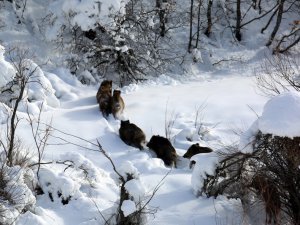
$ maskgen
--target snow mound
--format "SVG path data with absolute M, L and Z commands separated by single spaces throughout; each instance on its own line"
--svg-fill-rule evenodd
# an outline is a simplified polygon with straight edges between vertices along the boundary
M 78 171 L 82 171 L 84 178 L 88 180 L 90 184 L 94 186 L 95 185 L 100 182 L 103 181 L 103 178 L 108 178 L 108 174 L 103 170 L 99 168 L 96 167 L 90 160 L 86 158 L 82 155 L 78 153 L 67 153 L 65 154 L 60 156 L 61 161 L 68 161 L 68 160 L 73 162 L 73 168 Z
M 272 134 L 276 136 L 285 137 L 289 137 L 291 138 L 300 136 L 300 94 L 296 92 L 287 92 L 274 97 L 267 102 L 264 107 L 263 112 L 261 117 L 256 120 L 246 132 L 241 135 L 239 146 L 240 151 L 245 154 L 253 152 L 253 142 L 254 144 L 256 134 L 260 131 L 264 134 Z
M 290 92 L 288 93 L 284 93 L 277 96 L 268 101 L 265 105 L 262 115 L 258 121 L 258 128 L 261 132 L 266 134 L 268 133 L 273 134 L 277 136 L 288 137 L 292 138 L 300 135 L 300 93 Z
M 141 201 L 143 197 L 144 197 L 146 192 L 145 188 L 141 182 L 142 181 L 135 179 L 134 179 L 127 181 L 125 184 L 125 189 L 126 189 L 130 196 L 132 196 L 136 203 L 142 202 Z
M 215 170 L 219 162 L 217 153 L 213 152 L 209 153 L 206 153 L 198 154 L 192 157 L 191 160 L 196 162 L 194 169 L 193 169 L 191 181 L 192 186 L 195 195 L 199 195 L 200 194 L 203 187 L 204 181 L 207 177 L 207 175 L 211 175 L 212 177 L 215 173 Z
M 128 161 L 126 161 L 122 163 L 119 169 L 120 174 L 126 179 L 129 176 L 135 179 L 138 179 L 139 177 L 139 173 L 138 169 L 134 166 L 132 162 Z
M 6 61 L 4 57 L 5 49 L 1 44 L 0 47 L 0 88 L 4 87 L 8 82 L 12 81 L 13 78 L 16 72 L 12 65 L 8 62 Z
M 70 178 L 68 177 L 63 173 L 55 173 L 55 172 L 45 168 L 44 168 L 40 170 L 40 184 L 43 191 L 47 193 L 51 194 L 52 198 L 51 200 L 53 201 L 58 198 L 62 197 L 63 200 L 66 200 L 71 198 L 71 197 L 75 196 L 75 198 L 80 196 L 81 192 L 79 191 L 80 185 Z
M 44 73 L 40 67 L 30 59 L 26 59 L 24 63 L 26 68 L 25 71 L 25 75 L 29 77 L 28 88 L 28 99 L 30 102 L 33 101 L 45 101 L 49 106 L 53 107 L 57 107 L 60 105 L 58 100 L 55 95 L 55 91 L 52 86 L 49 80 L 45 77 Z
M 9 115 L 10 110 L 8 106 L 2 103 L 0 103 L 0 124 L 4 124 L 7 123 Z
M 122 210 L 125 217 L 126 217 L 131 214 L 135 212 L 137 210 L 136 207 L 135 203 L 133 201 L 129 200 L 124 200 L 122 204 L 121 209 Z

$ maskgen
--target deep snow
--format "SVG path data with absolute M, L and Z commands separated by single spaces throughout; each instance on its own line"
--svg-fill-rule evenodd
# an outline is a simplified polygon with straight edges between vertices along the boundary
M 9 63 L 3 59 L 4 50 L 1 45 L 9 46 L 17 43 L 24 46 L 28 45 L 37 56 L 29 65 L 42 64 L 49 60 L 49 64 L 38 70 L 38 75 L 48 91 L 42 90 L 33 85 L 25 95 L 33 101 L 29 104 L 29 111 L 37 118 L 39 105 L 44 100 L 44 108 L 41 117 L 44 122 L 52 125 L 55 129 L 48 143 L 43 161 L 53 163 L 42 166 L 40 173 L 40 184 L 46 193 L 37 197 L 36 206 L 18 217 L 16 225 L 93 225 L 104 224 L 102 215 L 108 219 L 115 209 L 119 191 L 118 186 L 119 182 L 109 161 L 98 151 L 94 144 L 98 140 L 114 162 L 120 172 L 129 171 L 135 174 L 135 180 L 127 184 L 127 189 L 135 199 L 147 200 L 165 176 L 158 191 L 150 202 L 149 208 L 158 210 L 155 214 L 149 216 L 148 221 L 150 225 L 233 224 L 250 224 L 250 220 L 245 217 L 239 200 L 229 200 L 222 196 L 215 199 L 198 196 L 197 190 L 202 182 L 200 175 L 205 175 L 204 170 L 212 172 L 216 160 L 213 153 L 194 158 L 198 163 L 192 177 L 192 171 L 189 167 L 189 160 L 179 157 L 178 168 L 169 168 L 149 150 L 140 151 L 123 143 L 117 134 L 121 122 L 110 116 L 107 121 L 99 111 L 95 96 L 99 86 L 83 86 L 65 69 L 56 66 L 63 65 L 64 58 L 57 55 L 56 46 L 51 40 L 55 40 L 64 21 L 61 17 L 63 10 L 68 11 L 73 5 L 77 11 L 91 10 L 99 17 L 91 18 L 74 17 L 70 23 L 79 23 L 85 29 L 92 28 L 96 18 L 111 22 L 107 15 L 112 2 L 117 8 L 127 1 L 106 1 L 99 16 L 98 4 L 89 5 L 90 1 L 68 1 L 69 5 L 60 0 L 42 8 L 49 3 L 42 1 L 29 1 L 24 16 L 30 23 L 26 24 L 26 29 L 19 24 L 15 16 L 9 13 L 9 9 L 0 14 L 0 19 L 5 29 L 0 31 L 0 86 L 8 81 L 15 72 Z M 213 39 L 207 39 L 203 34 L 201 51 L 194 51 L 193 56 L 198 59 L 198 63 L 188 63 L 184 65 L 187 73 L 179 76 L 176 72 L 138 84 L 132 84 L 121 89 L 126 106 L 123 117 L 138 125 L 145 132 L 148 141 L 152 135 L 165 135 L 165 123 L 175 118 L 170 133 L 174 146 L 179 156 L 183 155 L 190 145 L 197 142 L 201 145 L 210 147 L 215 150 L 221 149 L 228 144 L 238 144 L 240 138 L 236 134 L 251 128 L 245 134 L 246 143 L 251 142 L 252 135 L 257 129 L 257 115 L 263 115 L 263 106 L 269 100 L 259 94 L 253 78 L 253 70 L 259 67 L 259 61 L 270 51 L 263 46 L 269 33 L 254 35 L 260 27 L 255 24 L 243 30 L 245 39 L 241 44 L 231 44 L 231 33 L 216 30 Z M 35 161 L 37 157 L 26 113 L 27 105 L 23 103 L 18 114 L 19 118 L 24 118 L 19 122 L 18 134 L 22 139 L 24 146 L 34 151 L 31 159 Z M 1 130 L 6 129 L 6 106 L 2 105 L 0 110 Z M 179 31 L 177 37 L 185 52 L 187 38 L 183 31 Z M 122 209 L 128 214 L 134 211 L 133 202 L 126 202 Z M 37 26 L 36 21 L 40 21 L 50 12 L 55 13 L 50 18 Z M 61 200 L 70 198 L 68 204 L 63 205 Z M 252 150 L 243 146 L 244 153 Z M 73 161 L 72 167 L 68 167 L 68 160 Z M 272 118 L 266 109 L 266 118 Z M 52 202 L 47 191 L 52 193 Z M 283 107 L 287 105 L 284 99 Z M 5 0 L 2 4 L 9 4 Z
M 222 148 L 224 143 L 229 143 L 239 140 L 233 131 L 246 128 L 257 118 L 253 110 L 260 114 L 267 99 L 257 94 L 251 77 L 237 77 L 232 77 L 207 81 L 195 80 L 182 82 L 164 77 L 153 82 L 123 88 L 123 97 L 126 105 L 125 116 L 144 130 L 148 140 L 155 134 L 164 135 L 165 118 L 166 106 L 170 114 L 174 110 L 178 115 L 172 130 L 174 137 L 173 142 L 178 154 L 182 156 L 192 143 L 198 142 L 202 145 L 210 146 L 215 150 Z M 151 195 L 152 191 L 164 176 L 169 172 L 162 185 L 152 200 L 150 206 L 158 209 L 157 213 L 149 218 L 149 224 L 207 224 L 226 223 L 233 220 L 239 225 L 243 219 L 241 206 L 239 200 L 229 200 L 221 196 L 217 200 L 194 196 L 191 180 L 192 171 L 189 167 L 189 161 L 181 157 L 178 168 L 169 168 L 164 166 L 162 160 L 153 157 L 153 153 L 148 150 L 142 151 L 124 144 L 118 136 L 119 121 L 112 118 L 104 119 L 99 111 L 95 96 L 98 87 L 85 87 L 78 84 L 72 88 L 74 94 L 61 102 L 61 106 L 57 108 L 52 108 L 42 113 L 43 121 L 49 121 L 52 117 L 52 126 L 57 129 L 85 139 L 94 143 L 97 138 L 121 171 L 122 165 L 128 161 L 136 168 L 141 184 L 138 189 L 135 185 L 132 189 L 146 192 L 146 196 Z M 68 204 L 63 206 L 59 197 L 55 195 L 52 203 L 47 194 L 37 197 L 37 207 L 34 213 L 28 212 L 21 216 L 16 224 L 62 224 L 66 225 L 87 224 L 99 224 L 101 217 L 97 210 L 105 210 L 113 206 L 118 197 L 115 175 L 109 162 L 101 153 L 70 145 L 63 145 L 65 141 L 51 138 L 49 144 L 61 144 L 48 146 L 44 162 L 70 159 L 77 163 L 74 169 L 70 168 L 63 172 L 65 166 L 57 164 L 46 165 L 41 171 L 44 183 L 52 183 L 47 188 L 55 191 L 60 191 L 63 196 L 73 196 Z M 195 107 L 206 103 L 201 123 L 206 127 L 207 133 L 202 136 L 197 135 L 197 130 L 193 129 L 195 117 Z M 55 131 L 52 134 L 89 148 L 95 148 L 91 144 Z M 20 125 L 19 135 L 23 137 L 28 145 L 32 145 L 28 126 L 25 122 Z M 91 177 L 86 180 L 80 169 L 81 164 L 89 168 Z M 68 85 L 60 80 L 59 93 L 67 93 Z M 54 85 L 58 78 L 54 75 L 46 73 Z M 186 134 L 193 136 L 192 142 L 186 139 Z M 128 213 L 133 209 L 127 205 L 124 210 Z M 106 217 L 111 212 L 105 212 Z

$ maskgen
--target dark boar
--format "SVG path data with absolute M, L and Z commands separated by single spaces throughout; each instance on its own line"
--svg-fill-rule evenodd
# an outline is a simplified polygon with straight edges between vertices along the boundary
M 182 156 L 185 158 L 189 158 L 189 159 L 193 156 L 200 153 L 208 153 L 212 152 L 212 149 L 211 149 L 207 147 L 202 147 L 197 143 L 192 145 L 188 148 L 187 152 Z
M 122 141 L 128 145 L 138 148 L 141 150 L 143 149 L 143 146 L 145 143 L 146 138 L 144 133 L 139 127 L 127 120 L 128 121 L 121 121 L 121 125 L 119 130 L 119 134 Z
M 162 159 L 167 166 L 173 166 L 173 164 L 176 168 L 176 162 L 177 156 L 176 151 L 168 139 L 160 136 L 158 135 L 153 135 L 147 145 L 147 147 L 148 147 L 154 151 L 157 155 L 157 157 Z

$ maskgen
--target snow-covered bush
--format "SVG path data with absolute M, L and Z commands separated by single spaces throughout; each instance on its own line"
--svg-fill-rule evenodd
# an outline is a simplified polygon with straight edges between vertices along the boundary
M 2 91 L 4 86 L 9 82 L 12 81 L 13 77 L 14 77 L 16 72 L 12 65 L 8 62 L 6 61 L 4 57 L 5 49 L 1 44 L 0 47 L 0 90 Z
M 44 13 L 42 17 L 38 15 L 30 16 L 30 11 L 26 9 L 22 12 L 27 20 L 30 18 L 30 24 L 34 21 L 41 36 L 43 36 L 44 41 L 52 43 L 57 46 L 56 50 L 63 60 L 52 59 L 53 63 L 70 68 L 71 72 L 76 75 L 81 82 L 87 84 L 93 84 L 105 77 L 113 80 L 121 85 L 144 80 L 149 72 L 153 74 L 158 74 L 168 67 L 171 62 L 181 58 L 177 49 L 173 47 L 170 37 L 164 39 L 159 35 L 160 31 L 158 16 L 159 11 L 154 4 L 147 1 L 124 0 L 104 1 L 93 1 L 95 0 L 82 1 L 72 0 L 67 2 L 61 0 L 57 1 L 49 1 L 41 6 Z M 171 9 L 168 13 L 169 20 L 166 32 L 177 26 L 182 17 L 171 16 Z
M 275 223 L 295 224 L 299 224 L 300 220 L 300 202 L 295 199 L 300 199 L 300 130 L 300 93 L 283 93 L 273 98 L 266 103 L 262 116 L 257 119 L 247 132 L 242 135 L 239 147 L 235 152 L 228 152 L 220 155 L 220 162 L 212 173 L 203 180 L 202 176 L 195 177 L 194 174 L 192 179 L 202 180 L 200 190 L 208 196 L 216 196 L 223 194 L 233 198 L 241 198 L 243 204 L 246 206 L 253 204 L 253 200 L 260 200 L 264 203 L 266 212 L 266 221 Z
M 67 153 L 60 156 L 60 159 L 55 162 L 58 165 L 63 165 L 64 170 L 54 170 L 50 168 L 45 167 L 40 170 L 39 177 L 40 177 L 39 182 L 40 186 L 44 193 L 48 194 L 51 201 L 55 201 L 59 199 L 63 204 L 68 204 L 69 200 L 76 199 L 82 196 L 82 193 L 80 189 L 83 185 L 88 184 L 90 187 L 95 188 L 109 176 L 102 170 L 98 168 L 89 160 L 82 155 L 77 153 Z
M 32 60 L 26 59 L 24 61 L 24 71 L 25 71 L 24 75 L 29 78 L 28 83 L 27 92 L 24 97 L 27 97 L 28 101 L 31 102 L 40 101 L 44 102 L 50 106 L 53 107 L 57 107 L 59 106 L 59 102 L 55 95 L 55 92 L 49 80 L 45 77 L 44 73 L 40 67 L 35 63 Z
M 46 168 L 42 168 L 39 174 L 40 178 L 39 182 L 40 182 L 41 189 L 42 189 L 44 193 L 48 194 L 51 200 L 52 201 L 56 201 L 54 200 L 60 199 L 63 204 L 67 204 L 71 199 L 72 197 L 76 198 L 80 197 L 81 192 L 79 191 L 80 185 L 79 183 L 74 182 L 74 180 L 70 178 L 63 173 L 55 173 L 55 172 L 51 170 Z
M 198 195 L 202 193 L 202 189 L 204 185 L 205 180 L 209 177 L 215 175 L 215 171 L 218 164 L 218 157 L 217 153 L 213 152 L 211 153 L 204 153 L 193 156 L 190 160 L 196 162 L 192 174 L 191 182 L 193 190 L 195 195 Z
M 78 180 L 82 180 L 79 182 L 82 183 L 84 179 L 85 180 L 89 181 L 88 182 L 92 187 L 96 185 L 101 182 L 104 178 L 108 177 L 108 174 L 104 171 L 99 168 L 96 167 L 92 162 L 82 155 L 77 153 L 66 153 L 68 154 L 61 155 L 60 158 L 60 162 L 64 161 L 69 162 L 73 170 L 72 173 L 73 174 L 72 179 L 75 179 L 75 176 Z M 79 173 L 75 173 L 75 171 L 77 172 Z
M 18 166 L 9 167 L 2 163 L 0 165 L 0 224 L 7 225 L 15 224 L 14 223 L 20 214 L 25 212 L 28 210 L 35 204 L 36 200 L 32 192 L 25 183 L 29 182 L 33 179 L 33 173 L 29 169 L 25 169 Z
M 24 51 L 19 49 L 14 52 L 15 56 L 11 55 L 13 62 L 9 63 L 5 60 L 3 56 L 4 52 L 4 48 L 1 48 L 0 57 L 0 67 L 3 67 L 1 71 L 2 75 L 0 79 L 2 79 L 0 85 L 1 94 L 0 97 L 1 101 L 9 106 L 14 106 L 11 104 L 17 100 L 22 91 L 21 100 L 23 104 L 30 102 L 44 102 L 45 106 L 48 105 L 52 107 L 59 107 L 59 102 L 55 95 L 55 92 L 49 80 L 47 79 L 42 70 L 38 65 L 31 60 L 25 57 L 28 57 L 28 53 L 25 49 Z M 25 105 L 22 110 L 20 107 L 19 110 L 27 111 Z M 25 86 L 22 89 L 21 86 Z
M 121 225 L 126 224 L 145 224 L 147 220 L 148 207 L 147 206 L 148 203 L 146 199 L 146 190 L 141 181 L 139 177 L 139 173 L 136 167 L 129 161 L 126 161 L 121 164 L 117 171 L 117 173 L 112 176 L 118 175 L 116 177 L 116 181 L 120 187 L 120 198 L 118 203 L 114 210 L 115 212 L 114 223 Z

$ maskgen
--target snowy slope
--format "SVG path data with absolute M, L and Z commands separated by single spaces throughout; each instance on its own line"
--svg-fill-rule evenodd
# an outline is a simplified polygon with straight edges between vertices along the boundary
M 148 150 L 141 151 L 135 148 L 125 145 L 120 139 L 118 135 L 119 122 L 111 117 L 107 120 L 103 118 L 96 103 L 95 94 L 98 88 L 84 87 L 78 84 L 72 88 L 73 95 L 62 101 L 60 107 L 42 113 L 42 117 L 45 122 L 52 118 L 52 126 L 58 129 L 85 139 L 94 143 L 98 139 L 118 167 L 129 160 L 140 174 L 140 180 L 149 195 L 155 187 L 166 174 L 170 172 L 149 205 L 158 210 L 154 217 L 150 215 L 149 224 L 213 224 L 234 221 L 239 225 L 242 218 L 242 209 L 239 201 L 226 199 L 221 197 L 215 200 L 198 197 L 193 194 L 191 183 L 191 171 L 188 166 L 189 162 L 181 157 L 178 168 L 168 168 Z M 126 105 L 125 116 L 145 131 L 148 141 L 153 134 L 164 135 L 165 112 L 167 104 L 170 113 L 174 109 L 178 115 L 173 131 L 175 135 L 181 132 L 173 141 L 178 154 L 183 155 L 187 148 L 193 143 L 183 139 L 186 130 L 192 132 L 195 111 L 195 107 L 206 101 L 206 105 L 203 122 L 211 132 L 201 140 L 194 136 L 194 141 L 217 149 L 222 147 L 222 143 L 227 143 L 238 140 L 232 133 L 235 128 L 245 129 L 257 118 L 255 114 L 249 109 L 248 105 L 260 115 L 266 99 L 256 94 L 251 77 L 235 77 L 206 81 L 189 81 L 181 82 L 164 77 L 153 82 L 123 88 L 123 97 Z M 66 190 L 62 191 L 73 196 L 68 205 L 63 205 L 56 196 L 52 203 L 47 194 L 37 197 L 37 208 L 34 214 L 28 212 L 21 216 L 16 224 L 64 224 L 68 225 L 85 224 L 99 224 L 101 217 L 95 203 L 101 211 L 110 208 L 117 199 L 118 191 L 116 183 L 111 179 L 115 177 L 109 162 L 101 153 L 92 151 L 72 145 L 49 145 L 46 151 L 45 162 L 56 160 L 73 159 L 78 162 L 86 160 L 85 164 L 95 167 L 98 174 L 94 181 L 94 185 L 90 186 L 87 182 L 80 179 L 80 171 L 71 168 L 63 172 L 65 166 L 57 164 L 46 166 L 42 170 L 45 176 L 45 180 L 57 179 L 57 184 L 50 186 L 54 189 L 67 184 Z M 53 135 L 74 142 L 88 148 L 94 148 L 91 144 L 54 131 Z M 30 144 L 30 134 L 28 130 L 28 124 L 23 123 L 20 136 L 27 137 L 28 144 Z M 49 143 L 65 143 L 60 139 L 50 138 Z M 60 92 L 69 86 L 61 81 Z M 55 74 L 52 74 L 52 83 L 54 83 Z
M 253 71 L 260 67 L 259 62 L 271 52 L 264 45 L 269 33 L 254 35 L 261 27 L 254 24 L 243 30 L 245 39 L 240 44 L 233 44 L 230 30 L 223 33 L 223 28 L 217 27 L 211 40 L 202 34 L 200 50 L 196 52 L 203 62 L 194 63 L 191 56 L 185 56 L 186 64 L 179 70 L 177 65 L 166 75 L 162 75 L 139 84 L 132 84 L 121 89 L 126 108 L 122 119 L 128 119 L 144 131 L 148 141 L 152 135 L 165 135 L 165 122 L 175 119 L 170 131 L 171 140 L 179 156 L 178 168 L 169 168 L 149 150 L 141 150 L 125 145 L 118 136 L 120 121 L 110 117 L 106 120 L 100 113 L 95 96 L 99 86 L 85 86 L 79 83 L 67 69 L 58 67 L 65 66 L 67 51 L 60 55 L 55 39 L 64 20 L 60 18 L 63 4 L 66 11 L 72 7 L 61 0 L 50 4 L 46 1 L 31 0 L 23 15 L 28 23 L 19 24 L 13 9 L 8 1 L 0 1 L 2 5 L 0 16 L 0 76 L 1 85 L 10 80 L 14 72 L 9 63 L 4 61 L 2 45 L 7 48 L 15 45 L 28 46 L 35 55 L 33 61 L 41 66 L 40 73 L 51 90 L 48 96 L 50 104 L 45 104 L 41 117 L 43 122 L 51 125 L 54 129 L 47 145 L 40 174 L 40 181 L 45 193 L 37 196 L 37 204 L 24 214 L 18 215 L 17 225 L 101 225 L 115 212 L 119 193 L 119 183 L 109 161 L 100 153 L 95 145 L 99 141 L 120 172 L 129 167 L 137 171 L 142 188 L 135 187 L 136 194 L 145 190 L 144 200 L 148 200 L 155 188 L 162 181 L 161 186 L 148 206 L 157 212 L 149 216 L 148 223 L 152 225 L 231 224 L 251 224 L 245 217 L 239 200 L 229 200 L 222 196 L 215 199 L 195 195 L 192 186 L 192 171 L 189 167 L 189 161 L 181 157 L 193 142 L 217 150 L 228 144 L 237 144 L 239 140 L 239 133 L 246 130 L 257 119 L 257 115 L 262 115 L 263 106 L 268 99 L 260 95 L 255 87 Z M 25 147 L 32 150 L 31 158 L 36 161 L 37 155 L 26 112 L 26 105 L 22 105 L 18 114 L 20 121 L 17 132 Z M 187 28 L 175 30 L 177 47 L 185 55 L 187 42 Z M 41 92 L 41 98 L 29 104 L 34 117 L 38 117 L 38 107 L 46 94 Z M 79 11 L 86 9 L 97 10 L 85 2 L 72 0 L 70 3 L 77 5 Z M 0 107 L 1 130 L 6 130 L 6 120 L 5 107 Z M 75 17 L 72 23 L 81 22 L 86 29 L 91 28 L 93 21 Z M 110 5 L 105 4 L 103 18 L 98 18 L 111 22 L 107 16 Z M 52 18 L 44 18 L 50 11 L 56 13 Z M 127 1 L 109 1 L 117 6 Z M 123 209 L 129 214 L 132 209 L 129 204 Z M 211 167 L 209 159 L 202 168 Z M 62 199 L 69 199 L 68 204 L 62 205 Z M 32 88 L 33 97 L 39 90 Z M 290 28 L 287 21 L 284 29 Z

